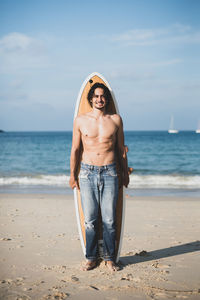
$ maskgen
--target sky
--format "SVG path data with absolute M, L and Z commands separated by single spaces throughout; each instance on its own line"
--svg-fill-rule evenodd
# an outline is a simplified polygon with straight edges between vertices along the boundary
M 125 130 L 167 130 L 170 122 L 170 117 L 174 115 L 174 126 L 180 130 L 196 130 L 200 117 L 200 0 L 194 0 L 103 0 L 99 1 L 57 0 L 0 0 L 0 129 L 7 131 L 15 131 L 72 130 L 75 105 L 78 94 L 83 82 L 88 75 L 94 72 L 98 72 L 106 78 L 114 92 L 123 121 Z

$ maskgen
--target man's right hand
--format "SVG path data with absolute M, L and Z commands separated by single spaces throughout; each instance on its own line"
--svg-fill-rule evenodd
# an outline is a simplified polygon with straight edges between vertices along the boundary
M 73 176 L 70 176 L 69 184 L 72 189 L 76 188 L 75 187 L 79 190 L 80 189 L 78 180 Z

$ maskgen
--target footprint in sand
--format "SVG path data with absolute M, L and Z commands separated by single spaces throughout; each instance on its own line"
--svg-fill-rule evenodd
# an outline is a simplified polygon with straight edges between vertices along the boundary
M 13 281 L 17 287 L 18 286 L 24 285 L 24 280 L 27 278 L 23 277 L 18 277 L 18 279 L 17 277 L 15 281 Z
M 67 234 L 63 233 L 61 234 L 56 235 L 59 237 L 63 237 Z
M 70 294 L 62 292 L 57 292 L 55 293 L 43 296 L 41 299 L 42 300 L 51 300 L 55 299 L 59 300 L 63 300 L 67 299 L 70 295 Z
M 1 280 L 0 283 L 3 284 L 10 284 L 8 285 L 12 284 L 13 280 L 11 279 L 4 279 L 6 280 Z
M 123 278 L 122 276 L 120 280 L 127 280 L 128 281 L 133 280 L 133 275 L 131 274 L 127 274 L 123 276 Z
M 73 275 L 71 277 L 71 281 L 74 282 L 79 282 L 79 278 Z
M 41 281 L 37 281 L 34 283 L 33 284 L 34 287 L 40 286 L 40 284 L 44 284 L 46 282 L 43 280 L 39 280 Z
M 23 288 L 23 291 L 32 291 L 32 288 Z
M 17 245 L 16 247 L 17 249 L 25 247 L 22 245 Z
M 32 237 L 35 238 L 41 238 L 39 237 L 41 236 L 36 233 L 32 232 Z
M 157 262 L 151 265 L 156 268 L 163 269 L 170 268 L 171 266 L 172 265 L 167 265 L 161 264 Z
M 3 241 L 11 241 L 13 239 L 9 238 L 1 238 L 0 240 Z
M 157 300 L 164 298 L 162 299 L 167 299 L 167 295 L 168 296 L 166 293 L 162 292 L 157 292 L 159 293 L 154 294 L 154 299 L 158 299 Z

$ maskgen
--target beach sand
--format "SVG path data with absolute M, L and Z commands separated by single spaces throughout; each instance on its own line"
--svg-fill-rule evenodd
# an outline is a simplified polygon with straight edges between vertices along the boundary
M 6 300 L 21 299 L 101 299 L 111 300 L 136 299 L 200 299 L 200 244 L 199 240 L 200 226 L 200 198 L 149 197 L 126 197 L 126 206 L 124 235 L 120 260 L 120 271 L 112 274 L 108 271 L 103 262 L 94 270 L 87 272 L 81 271 L 80 267 L 84 260 L 78 234 L 73 197 L 65 195 L 31 194 L 0 194 L 0 209 L 1 213 L 0 226 L 0 244 L 1 248 L 0 263 L 0 299 Z

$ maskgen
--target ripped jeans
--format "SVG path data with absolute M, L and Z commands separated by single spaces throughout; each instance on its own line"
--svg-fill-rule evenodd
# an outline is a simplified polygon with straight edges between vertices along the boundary
M 118 180 L 115 163 L 99 167 L 100 166 L 95 166 L 81 163 L 81 168 L 79 176 L 82 206 L 84 214 L 85 220 L 86 244 L 86 258 L 91 261 L 97 260 L 98 250 L 98 221 L 99 209 L 101 210 L 103 230 L 103 244 L 104 260 L 107 261 L 109 260 L 114 261 L 115 259 L 115 236 L 116 232 L 115 227 L 116 205 L 118 197 Z

